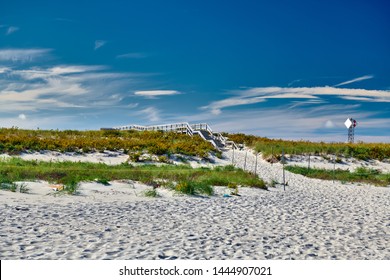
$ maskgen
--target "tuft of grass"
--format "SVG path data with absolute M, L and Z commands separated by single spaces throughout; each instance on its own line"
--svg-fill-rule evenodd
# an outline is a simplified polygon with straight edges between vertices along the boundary
M 273 178 L 269 184 L 269 186 L 275 188 L 273 187 L 277 187 L 275 186 L 279 183 L 274 179 Z
M 178 192 L 189 195 L 196 195 L 203 194 L 208 195 L 210 196 L 214 194 L 214 190 L 212 186 L 206 182 L 204 181 L 197 182 L 195 181 L 181 181 L 176 185 L 175 190 Z
M 5 178 L 1 177 L 0 178 L 0 190 L 5 190 L 13 192 L 17 192 L 18 191 L 21 193 L 28 193 L 29 189 L 25 183 L 17 183 Z
M 62 191 L 68 194 L 72 195 L 76 195 L 79 187 L 79 182 L 76 181 L 76 180 L 72 180 L 70 181 L 64 185 L 64 187 Z
M 19 187 L 19 192 L 22 193 L 28 193 L 29 191 L 29 187 L 28 189 L 27 184 L 23 183 L 21 183 L 17 186 Z
M 155 188 L 147 190 L 144 193 L 145 196 L 147 197 L 151 197 L 155 198 L 159 196 L 158 193 Z
M 235 183 L 229 183 L 227 187 L 231 190 L 231 194 L 230 192 L 231 195 L 237 195 L 235 196 L 239 195 L 238 192 L 238 185 Z
M 107 186 L 111 185 L 109 182 L 109 180 L 105 178 L 100 178 L 96 179 L 96 182 L 101 184 L 105 186 Z

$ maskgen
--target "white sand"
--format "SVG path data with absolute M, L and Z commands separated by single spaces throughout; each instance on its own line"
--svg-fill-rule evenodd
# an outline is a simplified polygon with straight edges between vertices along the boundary
M 224 188 L 217 188 L 217 195 L 209 198 L 181 196 L 159 188 L 160 198 L 146 198 L 141 193 L 148 187 L 130 181 L 112 182 L 112 186 L 105 186 L 94 183 L 83 183 L 78 196 L 52 196 L 54 192 L 46 182 L 28 183 L 32 193 L 25 194 L 0 191 L 1 228 L 0 233 L 0 259 L 237 259 L 390 259 L 390 188 L 348 184 L 307 178 L 286 172 L 288 184 L 285 192 L 280 184 L 268 191 L 240 188 L 240 197 L 222 197 L 228 191 Z M 281 164 L 270 164 L 258 158 L 257 173 L 267 181 L 282 181 Z M 234 164 L 243 168 L 245 151 L 235 152 Z M 248 152 L 246 168 L 254 171 L 255 157 Z M 220 164 L 232 163 L 231 152 L 226 152 Z

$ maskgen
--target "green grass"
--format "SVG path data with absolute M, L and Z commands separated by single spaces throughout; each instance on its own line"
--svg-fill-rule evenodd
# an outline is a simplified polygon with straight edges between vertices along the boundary
M 7 160 L 0 161 L 0 177 L 4 182 L 44 180 L 54 183 L 59 183 L 64 185 L 64 192 L 71 194 L 77 193 L 78 183 L 82 181 L 95 181 L 97 177 L 102 184 L 114 180 L 128 179 L 145 183 L 154 187 L 155 183 L 164 180 L 166 185 L 176 186 L 182 183 L 186 184 L 182 192 L 190 194 L 205 194 L 210 195 L 214 193 L 211 186 L 218 185 L 226 186 L 231 183 L 243 186 L 267 189 L 263 180 L 252 175 L 240 169 L 229 166 L 212 169 L 204 168 L 194 168 L 184 165 L 167 165 L 161 166 L 151 165 L 133 166 L 126 163 L 115 166 L 106 165 L 101 163 L 69 162 L 47 162 L 27 161 L 17 158 L 11 158 Z
M 373 159 L 381 160 L 390 158 L 390 144 L 386 143 L 329 143 L 321 142 L 299 141 L 291 141 L 279 139 L 272 139 L 250 135 L 240 134 L 226 134 L 230 140 L 234 141 L 239 144 L 244 144 L 262 153 L 263 157 L 267 158 L 273 155 L 275 158 L 279 159 L 284 149 L 285 154 L 296 155 L 308 154 L 319 155 L 328 155 L 328 154 L 355 158 L 364 160 Z
M 337 180 L 343 182 L 358 182 L 372 184 L 380 186 L 386 186 L 390 185 L 390 173 L 384 174 L 377 170 L 373 169 L 363 168 L 364 167 L 358 168 L 353 172 L 346 170 L 342 170 L 338 169 L 334 170 L 316 169 L 309 169 L 305 167 L 293 166 L 286 166 L 285 169 L 289 171 L 294 173 L 303 175 L 307 177 L 328 180 Z
M 85 153 L 108 150 L 113 151 L 122 151 L 129 154 L 132 160 L 137 161 L 142 152 L 146 152 L 157 155 L 183 154 L 184 155 L 206 157 L 211 153 L 217 153 L 217 150 L 208 142 L 197 136 L 191 137 L 187 135 L 172 132 L 150 131 L 136 131 L 132 130 L 126 131 L 111 130 L 103 131 L 87 131 L 67 130 L 63 131 L 55 130 L 26 130 L 14 128 L 0 128 L 0 153 L 17 154 L 26 151 L 38 151 L 47 150 L 63 152 L 72 152 Z M 169 158 L 161 157 L 161 161 Z
M 25 183 L 17 183 L 3 176 L 0 176 L 0 190 L 6 190 L 8 191 L 15 192 L 19 191 L 21 193 L 28 193 L 29 191 L 29 189 Z
M 155 198 L 159 196 L 156 190 L 157 189 L 152 188 L 154 189 L 146 190 L 144 193 L 144 194 L 146 197 L 150 197 Z

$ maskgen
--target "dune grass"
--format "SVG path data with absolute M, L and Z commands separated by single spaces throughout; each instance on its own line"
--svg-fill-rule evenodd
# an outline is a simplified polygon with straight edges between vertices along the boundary
M 362 167 L 358 168 L 353 172 L 346 170 L 341 170 L 339 169 L 333 170 L 317 169 L 295 166 L 286 166 L 285 169 L 293 173 L 300 174 L 308 177 L 313 178 L 328 180 L 337 180 L 343 182 L 355 182 L 366 183 L 375 185 L 380 186 L 386 186 L 390 185 L 390 173 L 384 174 L 377 170 Z
M 76 194 L 78 183 L 82 181 L 97 181 L 105 184 L 109 181 L 115 180 L 128 179 L 148 184 L 154 186 L 154 182 L 163 180 L 174 185 L 177 191 L 190 194 L 205 194 L 210 195 L 213 193 L 212 186 L 219 185 L 226 186 L 230 183 L 250 187 L 255 187 L 265 189 L 267 188 L 263 180 L 244 171 L 231 166 L 223 167 L 218 167 L 214 169 L 204 168 L 193 168 L 183 165 L 166 165 L 162 166 L 150 165 L 145 165 L 133 166 L 126 163 L 121 165 L 113 166 L 103 164 L 76 162 L 57 162 L 27 161 L 17 158 L 11 158 L 6 160 L 0 161 L 0 181 L 4 180 L 12 182 L 19 181 L 45 180 L 54 183 L 59 183 L 64 185 L 64 189 L 68 194 Z M 180 183 L 182 187 L 177 187 Z
M 207 157 L 211 151 L 218 154 L 218 151 L 208 142 L 197 136 L 191 137 L 187 135 L 173 132 L 149 131 L 137 131 L 133 130 L 123 131 L 116 130 L 88 131 L 66 130 L 62 131 L 56 130 L 26 130 L 15 128 L 0 128 L 0 153 L 17 154 L 26 151 L 37 151 L 48 150 L 62 152 L 70 152 L 85 153 L 108 150 L 113 151 L 122 151 L 127 154 L 131 155 L 138 152 L 147 152 L 151 154 L 158 155 L 180 154 L 194 156 Z
M 308 154 L 319 155 L 334 155 L 357 158 L 362 160 L 373 159 L 381 160 L 390 158 L 390 144 L 386 143 L 329 143 L 321 142 L 299 141 L 292 141 L 277 139 L 272 139 L 250 135 L 240 134 L 227 134 L 229 139 L 239 144 L 244 144 L 262 153 L 265 158 L 272 155 L 279 160 L 283 149 L 285 154 L 296 155 Z

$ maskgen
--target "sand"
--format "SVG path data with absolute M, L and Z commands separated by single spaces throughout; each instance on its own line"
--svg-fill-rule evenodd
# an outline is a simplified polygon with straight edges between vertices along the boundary
M 59 196 L 47 182 L 29 182 L 29 194 L 0 191 L 1 230 L 0 235 L 0 259 L 235 259 L 374 259 L 390 260 L 390 188 L 317 180 L 286 172 L 287 185 L 285 192 L 280 184 L 268 191 L 246 188 L 238 189 L 241 196 L 223 197 L 229 191 L 223 187 L 217 187 L 215 197 L 194 197 L 179 195 L 164 189 L 158 189 L 160 198 L 147 198 L 142 193 L 150 187 L 131 181 L 117 181 L 108 186 L 90 182 L 83 183 L 77 196 Z M 281 165 L 268 163 L 258 158 L 257 173 L 267 181 L 282 181 Z M 244 168 L 245 151 L 235 151 L 234 164 Z M 254 171 L 255 156 L 249 152 L 245 168 Z M 224 152 L 224 159 L 216 164 L 228 164 L 232 162 L 231 152 Z

